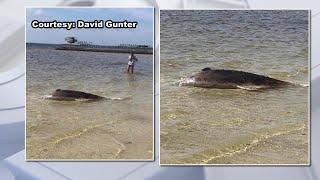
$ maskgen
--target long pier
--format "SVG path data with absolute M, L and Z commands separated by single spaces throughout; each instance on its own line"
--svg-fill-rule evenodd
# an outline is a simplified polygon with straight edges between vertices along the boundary
M 114 53 L 128 53 L 133 52 L 136 54 L 153 54 L 153 48 L 147 47 L 135 47 L 117 46 L 94 46 L 78 45 L 74 45 L 64 44 L 57 47 L 56 50 L 78 51 L 80 51 L 97 52 Z

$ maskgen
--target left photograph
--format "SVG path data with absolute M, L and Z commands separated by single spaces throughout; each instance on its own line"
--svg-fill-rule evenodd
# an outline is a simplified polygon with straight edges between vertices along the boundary
M 154 8 L 26 8 L 26 161 L 154 161 L 154 80 L 154 51 L 153 47 L 154 31 Z

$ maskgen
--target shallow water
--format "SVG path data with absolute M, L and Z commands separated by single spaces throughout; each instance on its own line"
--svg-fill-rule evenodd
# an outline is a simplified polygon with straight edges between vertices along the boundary
M 308 84 L 308 12 L 304 11 L 167 11 L 161 11 L 160 23 L 161 57 L 160 77 L 161 87 L 161 109 L 160 156 L 162 164 L 307 164 L 309 159 L 308 152 L 308 111 L 308 87 L 300 87 L 277 89 L 262 91 L 248 91 L 236 89 L 207 89 L 188 87 L 178 87 L 178 80 L 198 72 L 203 68 L 210 67 L 221 69 L 235 69 L 255 73 L 298 84 Z
M 127 75 L 126 69 L 128 54 L 121 54 L 86 52 L 58 51 L 51 47 L 41 46 L 32 46 L 27 48 L 27 139 L 27 159 L 133 159 L 153 159 L 153 55 L 136 55 L 139 60 L 136 65 L 134 75 Z M 58 88 L 63 89 L 79 90 L 110 98 L 125 98 L 121 100 L 106 100 L 91 102 L 71 101 L 67 102 L 50 100 L 43 98 Z

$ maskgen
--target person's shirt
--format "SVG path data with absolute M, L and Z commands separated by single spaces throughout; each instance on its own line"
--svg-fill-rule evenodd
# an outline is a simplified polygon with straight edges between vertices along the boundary
M 131 59 L 129 59 L 128 64 L 129 65 L 133 65 L 134 63 L 135 62 Z
M 129 55 L 129 59 L 128 57 L 129 61 L 131 61 L 129 60 L 135 61 L 139 60 L 133 55 Z

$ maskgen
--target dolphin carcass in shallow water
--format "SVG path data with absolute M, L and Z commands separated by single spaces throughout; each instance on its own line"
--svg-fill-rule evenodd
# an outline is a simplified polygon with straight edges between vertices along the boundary
M 105 99 L 104 97 L 92 94 L 79 91 L 70 90 L 66 90 L 58 89 L 56 90 L 48 96 L 46 96 L 46 99 L 59 100 L 69 101 L 82 100 L 98 100 Z
M 54 91 L 54 92 L 44 98 L 54 100 L 69 101 L 74 101 L 78 100 L 83 101 L 87 101 L 104 100 L 102 99 L 109 100 L 125 100 L 130 98 L 131 97 L 118 98 L 120 97 L 113 98 L 109 98 L 96 95 L 79 91 L 58 89 Z
M 194 75 L 184 79 L 180 81 L 179 86 L 188 86 L 208 88 L 229 89 L 235 89 L 256 90 L 262 89 L 277 88 L 291 86 L 295 86 L 295 84 L 260 75 L 255 74 L 241 71 L 234 70 L 214 69 L 208 68 L 204 68 L 198 73 Z

